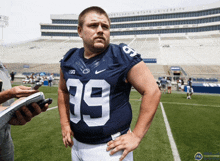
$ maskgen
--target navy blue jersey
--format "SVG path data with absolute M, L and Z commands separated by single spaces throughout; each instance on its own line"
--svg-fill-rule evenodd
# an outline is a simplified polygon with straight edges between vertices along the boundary
M 131 106 L 129 102 L 129 96 L 131 88 L 131 83 L 125 83 L 128 71 L 135 65 L 141 61 L 140 54 L 138 54 L 131 48 L 124 44 L 116 45 L 114 44 L 110 44 L 106 51 L 96 56 L 89 59 L 84 59 L 84 48 L 79 49 L 75 48 L 71 49 L 64 57 L 61 61 L 61 67 L 66 83 L 67 88 L 70 94 L 70 122 L 71 128 L 74 133 L 74 137 L 79 141 L 85 143 L 94 144 L 105 143 L 112 140 L 111 135 L 121 131 L 121 135 L 128 131 L 132 118 L 132 113 Z
M 190 86 L 192 86 L 192 81 L 190 80 L 188 80 L 188 86 L 192 87 Z
M 160 82 L 162 86 L 163 85 L 166 85 L 167 84 L 167 80 L 163 78 L 162 78 Z

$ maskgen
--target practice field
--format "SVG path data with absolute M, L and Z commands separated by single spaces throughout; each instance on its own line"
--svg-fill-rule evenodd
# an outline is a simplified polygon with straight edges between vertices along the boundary
M 174 140 L 176 144 L 181 160 L 186 161 L 195 160 L 194 156 L 198 151 L 202 154 L 210 153 L 215 154 L 219 152 L 220 146 L 220 130 L 219 126 L 220 118 L 220 95 L 193 95 L 191 100 L 186 100 L 186 94 L 171 93 L 173 94 L 162 94 L 161 101 L 166 113 Z M 15 161 L 71 161 L 70 150 L 72 149 L 64 147 L 62 140 L 58 109 L 56 108 L 39 115 L 32 119 L 32 121 L 23 126 L 12 126 L 12 136 L 15 148 Z M 161 108 L 160 104 L 152 124 L 147 134 L 142 141 L 140 145 L 134 152 L 134 161 L 170 161 L 174 160 L 170 143 L 167 133 Z M 133 119 L 131 127 L 133 130 L 138 116 L 140 104 L 140 94 L 135 91 L 131 92 L 130 100 L 133 111 Z M 57 106 L 57 87 L 46 87 L 44 86 L 39 89 L 44 92 L 46 98 L 53 98 L 53 104 L 49 107 L 53 107 Z

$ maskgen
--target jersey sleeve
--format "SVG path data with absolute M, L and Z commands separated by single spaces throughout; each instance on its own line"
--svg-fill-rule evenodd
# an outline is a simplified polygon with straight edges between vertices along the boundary
M 133 49 L 127 45 L 123 43 L 119 44 L 119 47 L 121 52 L 121 56 L 120 56 L 123 62 L 122 62 L 125 66 L 125 68 L 123 77 L 124 81 L 127 77 L 127 74 L 131 68 L 137 64 L 142 61 L 141 55 L 139 54 Z
M 71 54 L 74 54 L 77 49 L 78 48 L 73 48 L 69 50 L 60 61 L 60 67 L 62 68 L 63 67 L 65 62 L 73 55 Z

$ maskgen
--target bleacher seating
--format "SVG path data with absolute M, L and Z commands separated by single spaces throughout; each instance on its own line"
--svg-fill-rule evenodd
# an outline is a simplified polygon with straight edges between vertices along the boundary
M 220 34 L 198 35 L 191 35 L 174 36 L 166 35 L 154 37 L 147 36 L 145 37 L 123 37 L 119 38 L 113 37 L 110 42 L 116 44 L 123 43 L 127 44 L 138 52 L 146 60 L 156 59 L 156 63 L 151 64 L 147 61 L 147 65 L 155 77 L 158 77 L 164 75 L 168 75 L 169 67 L 174 66 L 179 66 L 190 76 L 196 78 L 196 81 L 204 81 L 215 82 L 219 80 L 220 70 L 220 58 L 219 54 L 220 48 Z M 21 44 L 17 44 L 8 46 L 0 46 L 0 56 L 1 60 L 7 67 L 9 71 L 14 71 L 26 75 L 30 74 L 32 72 L 37 73 L 41 72 L 52 73 L 56 73 L 53 75 L 59 76 L 60 65 L 59 62 L 67 51 L 71 48 L 78 47 L 82 47 L 83 43 L 80 39 L 75 40 L 71 39 L 62 40 L 44 39 L 41 39 Z M 198 80 L 197 78 L 203 78 Z

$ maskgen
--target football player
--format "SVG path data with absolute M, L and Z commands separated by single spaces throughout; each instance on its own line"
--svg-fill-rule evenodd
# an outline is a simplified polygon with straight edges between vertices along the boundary
M 166 88 L 167 82 L 167 81 L 164 76 L 160 81 L 161 85 L 161 89 L 164 94 L 166 93 L 166 90 L 167 86 Z
M 189 78 L 187 84 L 187 99 L 191 99 L 191 97 L 194 91 L 193 90 L 192 86 L 192 82 L 191 78 Z
M 160 99 L 161 93 L 156 83 L 154 78 L 147 67 L 137 52 L 125 44 L 116 45 L 110 43 L 110 20 L 107 14 L 102 8 L 94 6 L 88 8 L 81 12 L 78 19 L 78 35 L 82 38 L 84 47 L 70 49 L 61 61 L 60 80 L 58 92 L 58 103 L 63 140 L 64 145 L 72 147 L 71 155 L 73 161 L 113 161 L 118 160 L 133 161 L 133 156 L 132 151 L 137 148 L 149 128 L 157 108 Z M 129 96 L 132 85 L 142 96 L 139 118 L 133 131 L 130 130 L 130 125 L 132 118 L 132 113 L 131 106 L 129 102 Z

